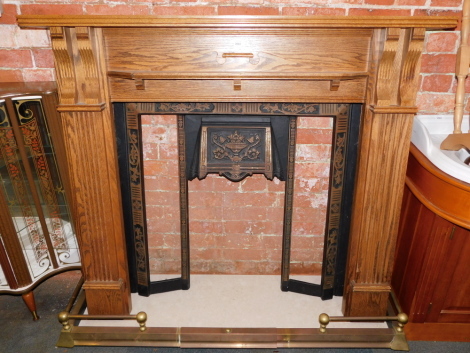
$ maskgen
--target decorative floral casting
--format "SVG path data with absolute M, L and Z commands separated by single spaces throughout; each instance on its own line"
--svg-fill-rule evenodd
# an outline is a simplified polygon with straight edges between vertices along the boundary
M 260 135 L 256 134 L 248 137 L 241 134 L 237 131 L 227 136 L 217 133 L 213 133 L 212 138 L 213 143 L 218 146 L 212 151 L 215 159 L 228 159 L 234 162 L 239 162 L 245 159 L 255 160 L 258 159 L 261 152 L 255 148 L 261 141 Z

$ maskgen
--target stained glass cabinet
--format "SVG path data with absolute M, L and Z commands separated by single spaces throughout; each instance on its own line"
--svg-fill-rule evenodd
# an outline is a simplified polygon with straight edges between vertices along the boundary
M 66 169 L 66 155 L 60 132 L 62 127 L 56 111 L 57 101 L 56 91 L 53 83 L 27 83 L 0 83 L 0 266 L 0 294 L 12 294 L 21 295 L 33 315 L 33 319 L 38 319 L 34 300 L 33 289 L 44 280 L 62 271 L 80 269 L 80 258 L 70 210 L 67 201 L 68 177 Z

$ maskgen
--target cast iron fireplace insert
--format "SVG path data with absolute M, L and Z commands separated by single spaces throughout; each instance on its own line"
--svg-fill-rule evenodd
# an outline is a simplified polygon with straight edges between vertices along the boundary
M 114 103 L 114 108 L 122 197 L 122 204 L 124 216 L 131 291 L 143 296 L 183 289 L 189 289 L 190 283 L 189 245 L 190 241 L 188 203 L 188 180 L 198 176 L 198 169 L 194 166 L 192 152 L 195 148 L 199 149 L 198 134 L 200 127 L 194 123 L 210 116 L 230 122 L 245 121 L 250 117 L 258 121 L 267 121 L 271 127 L 274 120 L 281 124 L 277 126 L 277 131 L 288 128 L 286 136 L 276 139 L 277 151 L 272 157 L 277 163 L 273 176 L 286 180 L 285 191 L 281 273 L 281 290 L 316 296 L 325 300 L 343 294 L 350 223 L 362 106 L 361 104 L 269 103 Z M 296 116 L 331 116 L 334 121 L 331 155 L 327 213 L 325 228 L 321 283 L 317 284 L 290 279 L 290 241 L 296 235 L 291 233 L 292 202 L 294 183 Z M 178 131 L 180 191 L 181 247 L 181 277 L 172 279 L 157 281 L 150 281 L 150 277 L 143 169 L 142 134 L 141 115 L 163 114 L 178 115 Z M 231 180 L 236 182 L 251 174 L 246 173 Z M 185 128 L 192 120 L 194 125 Z M 188 143 L 191 147 L 185 148 Z

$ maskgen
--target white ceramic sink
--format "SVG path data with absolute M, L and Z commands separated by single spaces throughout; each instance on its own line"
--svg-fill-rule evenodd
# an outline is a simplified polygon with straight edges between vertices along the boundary
M 467 164 L 470 157 L 470 151 L 463 149 L 456 151 L 445 151 L 440 149 L 440 143 L 453 131 L 453 115 L 419 115 L 415 117 L 411 142 L 438 168 L 444 172 L 466 183 L 470 183 L 470 166 Z M 469 129 L 468 117 L 465 116 L 462 126 L 462 131 L 466 133 Z

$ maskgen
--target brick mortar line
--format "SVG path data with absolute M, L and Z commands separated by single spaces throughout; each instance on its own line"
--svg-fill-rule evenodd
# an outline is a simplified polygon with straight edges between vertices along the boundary
M 429 55 L 436 56 L 441 54 L 450 55 L 456 55 L 457 51 L 456 49 L 455 51 L 443 52 L 423 52 L 422 55 Z

